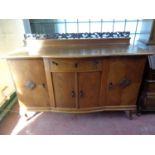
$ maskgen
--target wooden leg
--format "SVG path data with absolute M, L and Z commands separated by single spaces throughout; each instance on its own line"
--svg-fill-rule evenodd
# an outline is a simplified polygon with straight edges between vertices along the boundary
M 20 108 L 20 116 L 24 119 L 28 121 L 29 120 L 38 114 L 38 112 L 32 112 L 25 110 L 27 109 Z
M 140 117 L 141 115 L 141 113 L 140 112 L 136 112 L 136 116 Z
M 141 96 L 139 98 L 137 108 L 137 113 L 136 114 L 138 117 L 141 116 L 143 107 L 144 107 L 145 96 L 145 92 L 143 92 Z
M 133 111 L 131 110 L 127 110 L 129 111 L 125 111 L 126 115 L 129 119 L 130 120 L 134 119 L 133 118 Z
M 129 119 L 132 120 L 133 118 L 133 112 L 131 111 L 129 111 Z
M 28 117 L 27 114 L 27 110 L 23 108 L 20 107 L 19 113 L 21 117 Z
M 33 118 L 38 114 L 40 113 L 38 112 L 28 112 L 26 113 L 27 117 L 27 121 Z

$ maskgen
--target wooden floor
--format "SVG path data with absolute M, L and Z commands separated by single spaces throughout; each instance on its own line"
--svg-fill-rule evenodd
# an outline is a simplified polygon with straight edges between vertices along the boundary
M 34 116 L 28 120 L 24 120 L 26 119 L 20 117 L 18 113 L 18 105 L 17 103 L 0 124 L 0 134 L 7 135 L 14 135 L 18 134 L 27 135 L 79 135 L 133 135 L 150 135 L 155 134 L 155 113 L 150 114 L 146 114 L 139 117 L 134 116 L 136 117 L 132 120 L 130 120 L 125 116 L 124 112 L 102 112 L 86 114 L 68 114 L 48 112 L 44 113 L 38 113 Z

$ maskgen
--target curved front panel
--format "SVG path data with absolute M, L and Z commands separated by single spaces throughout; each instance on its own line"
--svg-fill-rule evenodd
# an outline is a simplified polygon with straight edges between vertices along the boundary
M 12 59 L 8 61 L 13 77 L 17 90 L 18 99 L 21 107 L 31 111 L 54 111 L 59 112 L 78 113 L 95 112 L 99 111 L 118 110 L 136 110 L 136 102 L 142 77 L 145 64 L 145 57 L 104 57 L 102 58 L 88 58 L 66 59 L 39 58 L 33 59 Z

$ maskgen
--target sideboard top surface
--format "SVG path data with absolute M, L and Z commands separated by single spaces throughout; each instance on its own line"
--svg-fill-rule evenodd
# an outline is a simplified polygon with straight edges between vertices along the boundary
M 46 46 L 40 47 L 42 46 L 29 46 L 17 49 L 8 53 L 4 55 L 0 55 L 0 58 L 14 59 L 15 58 L 83 58 L 100 57 L 119 56 L 132 56 L 151 55 L 155 54 L 155 50 L 151 49 L 151 51 L 147 46 L 137 45 L 111 45 L 97 46 L 93 46 L 87 45 L 89 46 L 64 46 L 58 47 Z

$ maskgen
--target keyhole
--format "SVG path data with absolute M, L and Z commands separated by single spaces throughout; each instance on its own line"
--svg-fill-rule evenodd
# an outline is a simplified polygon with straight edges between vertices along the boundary
M 112 82 L 110 82 L 109 84 L 109 88 L 110 90 L 113 86 Z

